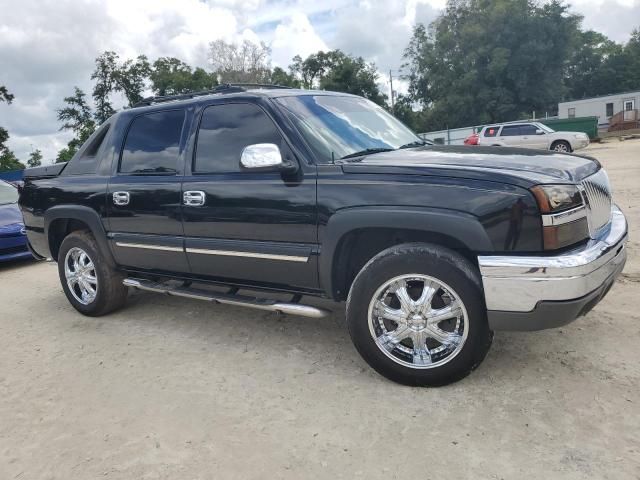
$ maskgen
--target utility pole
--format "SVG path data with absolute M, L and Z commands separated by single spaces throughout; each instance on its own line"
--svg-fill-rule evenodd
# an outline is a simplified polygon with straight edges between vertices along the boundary
M 394 112 L 394 98 L 393 83 L 392 70 L 389 70 L 390 91 L 391 107 L 392 115 Z

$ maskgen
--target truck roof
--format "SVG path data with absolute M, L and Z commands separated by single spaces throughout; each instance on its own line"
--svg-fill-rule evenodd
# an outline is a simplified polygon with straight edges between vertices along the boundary
M 320 90 L 308 90 L 285 87 L 276 85 L 250 84 L 223 84 L 211 90 L 203 91 L 167 96 L 155 96 L 146 98 L 135 104 L 130 108 L 122 111 L 119 113 L 130 112 L 135 109 L 154 107 L 169 105 L 173 106 L 177 105 L 196 104 L 215 98 L 225 97 L 240 98 L 254 98 L 261 97 L 271 98 L 289 96 L 316 95 L 329 95 L 352 96 L 351 94 L 340 92 L 335 92 Z

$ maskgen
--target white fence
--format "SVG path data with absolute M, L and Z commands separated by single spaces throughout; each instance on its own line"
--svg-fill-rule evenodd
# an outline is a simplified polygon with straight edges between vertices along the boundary
M 420 133 L 419 136 L 424 139 L 429 140 L 437 144 L 454 145 L 463 145 L 464 140 L 469 136 L 483 127 L 466 127 L 464 128 L 450 129 L 424 133 Z

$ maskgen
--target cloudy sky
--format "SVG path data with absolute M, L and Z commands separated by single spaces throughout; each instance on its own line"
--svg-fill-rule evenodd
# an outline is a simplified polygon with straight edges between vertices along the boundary
M 90 77 L 95 57 L 105 50 L 115 50 L 123 59 L 143 53 L 152 59 L 162 56 L 176 56 L 193 65 L 206 66 L 207 43 L 216 39 L 235 41 L 245 38 L 264 41 L 272 47 L 272 63 L 286 68 L 295 54 L 305 56 L 318 50 L 338 48 L 375 62 L 382 72 L 399 68 L 403 51 L 409 39 L 412 27 L 417 22 L 430 23 L 445 5 L 445 0 L 0 0 L 0 85 L 6 85 L 16 97 L 12 105 L 0 104 L 0 124 L 9 130 L 11 137 L 9 146 L 24 161 L 32 148 L 41 148 L 47 161 L 51 161 L 70 138 L 68 133 L 59 131 L 55 110 L 61 106 L 61 99 L 72 93 L 74 84 L 91 93 Z M 632 29 L 640 24 L 640 0 L 572 0 L 574 10 L 584 15 L 584 27 L 597 30 L 620 42 L 626 41 Z

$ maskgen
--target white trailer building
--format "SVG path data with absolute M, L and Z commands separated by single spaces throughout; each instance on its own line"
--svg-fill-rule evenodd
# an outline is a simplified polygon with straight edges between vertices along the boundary
M 637 118 L 637 109 L 640 108 L 640 91 L 634 91 L 576 100 L 558 103 L 558 115 L 560 119 L 579 117 L 598 116 L 598 124 L 600 128 L 607 127 L 612 117 L 623 112 L 620 116 L 629 118 L 633 117 Z

